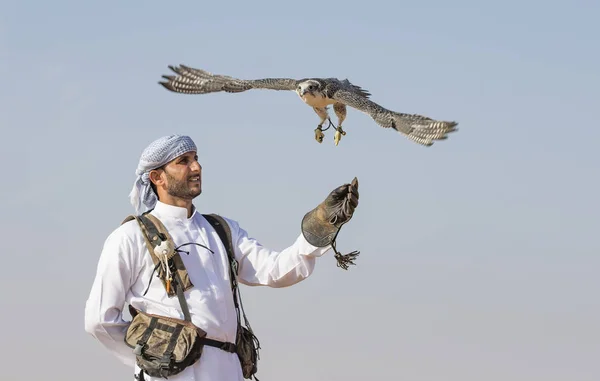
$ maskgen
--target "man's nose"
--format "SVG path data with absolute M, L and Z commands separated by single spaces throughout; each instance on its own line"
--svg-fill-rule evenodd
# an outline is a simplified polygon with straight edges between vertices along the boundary
M 195 172 L 197 172 L 201 171 L 202 167 L 198 161 L 194 161 L 191 166 L 191 170 Z

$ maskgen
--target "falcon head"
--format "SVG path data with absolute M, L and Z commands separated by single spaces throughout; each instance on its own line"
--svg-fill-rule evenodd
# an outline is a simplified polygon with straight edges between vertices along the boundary
M 318 96 L 316 95 L 322 91 L 320 82 L 314 80 L 307 80 L 298 84 L 296 91 L 297 93 L 300 97 L 304 97 L 305 95 L 309 94 L 313 97 Z

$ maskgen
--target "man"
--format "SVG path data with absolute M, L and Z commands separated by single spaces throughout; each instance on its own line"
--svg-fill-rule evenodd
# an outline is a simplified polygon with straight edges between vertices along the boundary
M 195 207 L 192 202 L 202 191 L 201 166 L 197 160 L 196 144 L 187 136 L 171 135 L 152 142 L 143 152 L 136 171 L 137 177 L 130 195 L 130 199 L 137 215 L 148 211 L 163 223 L 177 246 L 189 243 L 181 256 L 194 287 L 185 292 L 192 323 L 207 332 L 207 337 L 216 340 L 235 343 L 237 325 L 229 274 L 229 264 L 227 254 L 215 230 Z M 126 365 L 134 366 L 136 376 L 140 371 L 132 350 L 123 340 L 129 323 L 123 319 L 122 312 L 125 303 L 147 313 L 184 319 L 178 298 L 169 298 L 161 281 L 151 281 L 155 267 L 147 249 L 144 237 L 137 222 L 133 220 L 123 224 L 111 233 L 106 240 L 98 262 L 97 271 L 85 310 L 85 329 Z M 225 218 L 231 230 L 235 256 L 239 264 L 238 283 L 254 286 L 286 287 L 298 283 L 312 274 L 317 258 L 323 256 L 331 247 L 336 233 L 342 225 L 350 220 L 358 203 L 358 184 L 355 179 L 351 184 L 342 185 L 331 192 L 326 200 L 305 215 L 301 222 L 301 231 L 297 239 L 287 248 L 277 251 L 264 247 L 233 220 Z M 199 360 L 168 380 L 175 381 L 243 381 L 238 355 L 206 345 Z M 145 380 L 151 381 L 155 379 L 145 375 Z

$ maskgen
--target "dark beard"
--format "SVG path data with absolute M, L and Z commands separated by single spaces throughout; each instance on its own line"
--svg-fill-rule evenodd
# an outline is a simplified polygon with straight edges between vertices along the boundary
M 175 197 L 182 199 L 190 200 L 196 197 L 201 193 L 201 189 L 196 191 L 189 188 L 188 183 L 188 179 L 181 181 L 174 178 L 165 171 L 165 174 L 167 178 L 167 192 L 170 196 Z

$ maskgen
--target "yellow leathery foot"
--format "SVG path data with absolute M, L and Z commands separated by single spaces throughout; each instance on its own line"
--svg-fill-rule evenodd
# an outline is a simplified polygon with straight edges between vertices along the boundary
M 318 143 L 322 143 L 323 142 L 324 134 L 322 131 L 321 125 L 320 125 L 314 130 L 315 132 L 315 139 Z
M 334 137 L 334 142 L 336 146 L 338 145 L 340 140 L 341 140 L 341 137 L 346 135 L 346 134 L 345 130 L 344 132 L 341 126 L 339 126 L 336 130 Z

